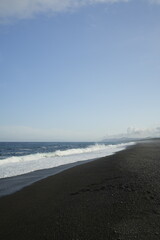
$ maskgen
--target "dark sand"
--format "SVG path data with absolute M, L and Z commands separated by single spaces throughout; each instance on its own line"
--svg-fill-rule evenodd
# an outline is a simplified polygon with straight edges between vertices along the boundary
M 3 240 L 48 240 L 101 240 L 120 239 L 130 240 L 134 239 L 145 240 L 149 240 L 160 239 L 160 140 L 156 140 L 151 142 L 141 143 L 135 146 L 111 156 L 107 157 L 69 169 L 59 174 L 49 177 L 30 186 L 12 195 L 0 198 L 0 239 Z

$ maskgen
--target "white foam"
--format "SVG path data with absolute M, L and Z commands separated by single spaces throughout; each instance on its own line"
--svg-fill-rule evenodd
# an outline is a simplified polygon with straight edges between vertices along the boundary
M 51 168 L 63 165 L 80 161 L 89 160 L 99 158 L 105 156 L 111 155 L 116 152 L 124 149 L 128 146 L 134 144 L 134 142 L 129 142 L 131 143 L 124 143 L 115 145 L 111 145 L 99 144 L 92 145 L 86 148 L 80 148 L 64 150 L 59 150 L 54 152 L 46 153 L 40 153 L 27 155 L 23 156 L 11 157 L 0 161 L 0 178 L 4 178 L 14 176 L 20 175 L 38 170 Z

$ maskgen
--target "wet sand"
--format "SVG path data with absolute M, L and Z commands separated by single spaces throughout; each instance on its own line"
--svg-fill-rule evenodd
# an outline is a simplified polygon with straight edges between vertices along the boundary
M 115 239 L 118 240 L 130 240 L 134 239 L 145 240 L 149 240 L 160 239 L 160 139 L 138 144 L 114 155 L 102 158 L 70 169 L 35 183 L 14 194 L 0 198 L 0 239 L 5 240 L 43 240 L 105 240 Z

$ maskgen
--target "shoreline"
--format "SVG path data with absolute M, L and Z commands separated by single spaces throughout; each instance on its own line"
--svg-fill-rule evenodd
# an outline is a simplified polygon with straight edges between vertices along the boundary
M 138 143 L 133 146 L 109 156 L 98 159 L 69 169 L 62 172 L 39 181 L 11 195 L 0 198 L 0 238 L 4 240 L 13 239 L 20 240 L 39 240 L 43 239 L 54 240 L 87 240 L 99 240 L 108 239 L 115 240 L 119 239 L 126 240 L 132 239 L 157 240 L 160 238 L 160 228 L 159 224 L 160 220 L 160 140 L 153 140 L 142 143 Z
M 43 169 L 39 169 L 21 174 L 13 176 L 6 177 L 4 178 L 0 178 L 0 198 L 14 193 L 21 190 L 26 187 L 36 182 L 46 178 L 60 173 L 70 168 L 81 165 L 81 164 L 85 164 L 89 162 L 97 160 L 102 158 L 104 155 L 103 155 L 99 157 L 95 156 L 95 158 L 89 158 L 84 160 L 72 161 L 70 160 L 73 159 L 78 156 L 72 155 L 74 156 L 70 155 L 68 160 L 70 161 L 67 163 L 66 159 L 64 164 L 56 166 L 55 167 L 45 168 L 45 164 Z M 112 152 L 105 155 L 107 156 L 108 156 L 112 155 L 124 150 L 128 147 L 132 146 L 136 144 L 136 142 L 129 142 L 127 143 L 122 143 L 122 145 L 127 145 L 122 147 L 122 149 L 116 149 Z M 121 146 L 121 142 L 120 144 L 116 144 L 115 146 Z M 55 160 L 56 159 L 51 160 L 54 162 Z
M 69 164 L 61 165 L 57 167 L 39 170 L 31 172 L 24 174 L 11 177 L 4 178 L 0 179 L 0 198 L 6 196 L 11 195 L 15 193 L 24 189 L 24 188 L 33 184 L 44 179 L 48 178 L 48 177 L 56 175 L 62 172 L 79 165 L 88 163 L 89 162 L 97 160 L 98 159 L 91 159 L 93 160 L 88 160 L 71 163 Z

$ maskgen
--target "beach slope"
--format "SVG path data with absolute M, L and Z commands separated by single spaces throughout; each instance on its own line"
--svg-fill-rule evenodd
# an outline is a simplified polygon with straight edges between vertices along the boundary
M 160 140 L 153 140 L 140 143 L 114 155 L 102 158 L 70 169 L 33 184 L 14 194 L 0 198 L 0 239 L 5 240 L 70 240 L 133 240 L 131 239 L 149 240 L 160 239 Z

